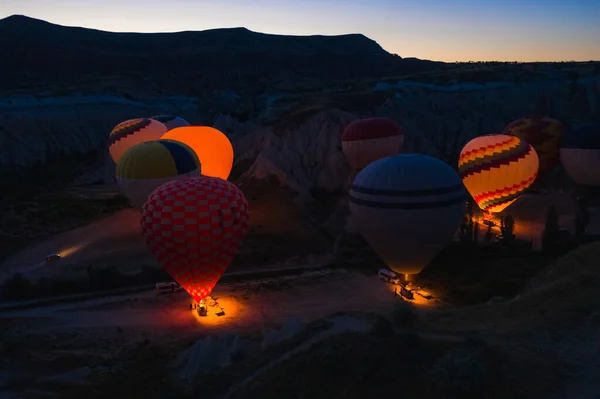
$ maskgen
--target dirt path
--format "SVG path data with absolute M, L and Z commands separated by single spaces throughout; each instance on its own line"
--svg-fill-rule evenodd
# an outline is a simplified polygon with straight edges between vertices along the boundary
M 392 308 L 398 299 L 394 297 L 393 286 L 381 281 L 374 276 L 357 275 L 351 272 L 324 269 L 290 276 L 217 286 L 212 295 L 216 300 L 218 307 L 210 308 L 208 317 L 200 317 L 189 309 L 189 295 L 184 292 L 158 296 L 151 290 L 131 295 L 113 296 L 31 309 L 3 312 L 0 317 L 39 320 L 40 328 L 55 331 L 63 329 L 132 327 L 145 330 L 167 331 L 177 329 L 196 333 L 200 331 L 213 332 L 221 331 L 260 330 L 283 323 L 292 316 L 306 323 L 330 316 L 339 311 L 374 311 Z M 225 315 L 217 316 L 218 310 L 223 308 Z
M 135 258 L 141 261 L 153 261 L 140 232 L 140 213 L 133 209 L 125 209 L 103 219 L 78 228 L 51 236 L 16 253 L 0 266 L 0 282 L 17 272 L 38 274 L 42 271 L 47 278 L 57 274 L 64 274 L 69 265 L 100 263 L 108 261 L 118 262 L 123 259 L 128 260 Z M 45 263 L 45 256 L 55 253 L 60 254 L 63 258 L 54 263 Z

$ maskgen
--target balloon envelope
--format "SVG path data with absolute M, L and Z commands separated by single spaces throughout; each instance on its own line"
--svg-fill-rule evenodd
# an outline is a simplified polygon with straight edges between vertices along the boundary
M 218 177 L 224 179 L 228 178 L 233 165 L 234 154 L 232 145 L 226 135 L 214 128 L 206 126 L 188 126 L 172 129 L 162 136 L 163 139 L 176 140 L 184 143 L 191 147 L 196 153 L 202 165 L 202 174 L 206 176 Z
M 160 140 L 140 143 L 132 147 L 121 157 L 116 169 L 116 178 L 122 192 L 136 209 L 141 209 L 149 194 L 160 185 L 172 180 L 182 179 L 193 176 L 199 176 L 201 172 L 201 166 L 195 152 L 188 146 L 181 142 L 166 140 Z
M 600 186 L 600 123 L 596 122 L 591 122 L 574 126 L 565 136 L 560 151 L 560 157 L 563 167 L 576 184 L 588 186 Z
M 553 167 L 558 161 L 560 144 L 566 128 L 562 123 L 554 119 L 547 117 L 524 117 L 514 121 L 507 125 L 502 134 L 512 135 L 528 142 L 535 150 L 539 158 L 539 170 L 538 175 L 542 175 Z
M 513 136 L 503 135 L 489 135 L 475 138 L 466 144 L 460 153 L 458 165 L 459 169 L 459 174 L 465 186 L 475 201 L 482 210 L 489 212 L 501 212 L 518 198 L 534 181 L 537 175 L 539 164 L 538 157 L 533 147 L 525 141 Z
M 149 197 L 143 206 L 141 224 L 144 237 L 151 251 L 165 270 L 198 302 L 208 296 L 237 253 L 248 230 L 248 204 L 241 190 L 233 184 L 220 178 L 201 176 L 177 181 L 170 181 L 157 188 Z
M 359 170 L 363 168 L 367 165 L 379 159 L 396 154 L 401 150 L 404 140 L 402 129 L 396 122 L 388 118 L 376 117 L 374 118 L 360 119 L 351 123 L 346 127 L 341 139 L 342 145 L 342 149 L 346 158 L 353 168 Z
M 160 122 L 164 124 L 167 128 L 169 130 L 179 127 L 189 126 L 191 124 L 184 119 L 177 116 L 166 114 L 162 115 L 155 115 L 150 118 Z
M 111 132 L 109 138 L 109 152 L 114 162 L 118 163 L 121 157 L 128 149 L 141 142 L 158 140 L 167 130 L 166 126 L 159 122 L 148 118 L 139 118 L 125 121 L 117 125 Z
M 349 204 L 353 219 L 364 238 L 393 271 L 411 275 L 420 272 L 452 238 L 464 217 L 466 194 L 464 187 L 455 171 L 445 163 L 435 158 L 419 154 L 398 154 L 374 162 L 358 173 L 350 189 Z

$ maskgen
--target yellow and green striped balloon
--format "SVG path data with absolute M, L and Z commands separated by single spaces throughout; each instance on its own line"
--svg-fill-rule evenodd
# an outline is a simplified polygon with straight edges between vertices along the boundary
M 201 164 L 196 154 L 190 147 L 183 143 L 171 140 L 158 140 L 139 143 L 132 147 L 124 153 L 117 165 L 116 172 L 116 178 L 122 192 L 136 209 L 141 209 L 148 196 L 159 186 L 170 181 L 183 179 L 201 174 Z

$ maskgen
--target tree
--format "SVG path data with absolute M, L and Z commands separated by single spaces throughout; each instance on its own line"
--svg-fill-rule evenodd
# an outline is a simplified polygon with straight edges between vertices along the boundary
M 484 237 L 484 241 L 486 244 L 490 244 L 493 236 L 492 225 L 491 223 L 487 225 L 487 229 L 485 234 Z
M 460 229 L 459 238 L 461 242 L 465 243 L 469 242 L 470 239 L 468 233 L 468 219 L 469 218 L 465 217 L 462 224 L 461 223 Z
M 501 218 L 501 226 L 502 240 L 506 245 L 510 245 L 514 241 L 515 237 L 514 232 L 514 217 L 508 215 Z
M 479 227 L 479 223 L 476 223 L 473 230 L 473 244 L 476 245 L 478 244 L 479 240 L 479 234 L 480 230 Z
M 590 220 L 590 216 L 588 208 L 586 202 L 583 198 L 578 198 L 577 200 L 574 220 L 575 232 L 574 230 L 575 236 L 578 242 L 582 241 L 585 235 L 586 228 Z
M 542 250 L 546 252 L 552 251 L 557 243 L 558 234 L 559 228 L 559 215 L 554 206 L 550 206 L 547 210 L 546 214 L 545 227 L 542 237 Z

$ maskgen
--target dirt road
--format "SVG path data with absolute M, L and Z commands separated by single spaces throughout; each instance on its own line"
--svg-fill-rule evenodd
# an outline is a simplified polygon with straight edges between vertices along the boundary
M 393 307 L 400 299 L 394 296 L 393 286 L 378 279 L 374 276 L 365 276 L 339 270 L 319 270 L 298 275 L 217 286 L 209 303 L 209 313 L 207 317 L 201 317 L 189 309 L 190 296 L 184 292 L 158 296 L 152 291 L 134 294 L 101 298 L 74 303 L 69 303 L 33 309 L 4 312 L 0 317 L 37 320 L 40 329 L 50 331 L 71 330 L 81 328 L 100 328 L 131 327 L 152 331 L 160 330 L 198 333 L 199 331 L 214 332 L 218 330 L 232 331 L 247 330 L 259 330 L 284 323 L 287 319 L 293 317 L 305 322 L 321 319 L 339 311 L 369 311 Z M 222 310 L 225 315 L 217 316 Z
M 50 277 L 57 273 L 63 274 L 70 265 L 87 264 L 99 264 L 116 260 L 134 260 L 138 262 L 129 262 L 139 268 L 139 262 L 155 262 L 147 248 L 140 233 L 140 213 L 133 209 L 125 209 L 103 219 L 81 227 L 46 238 L 18 252 L 0 266 L 0 283 L 17 271 L 24 274 L 34 273 Z M 45 263 L 45 257 L 49 254 L 59 253 L 63 258 L 55 263 Z

